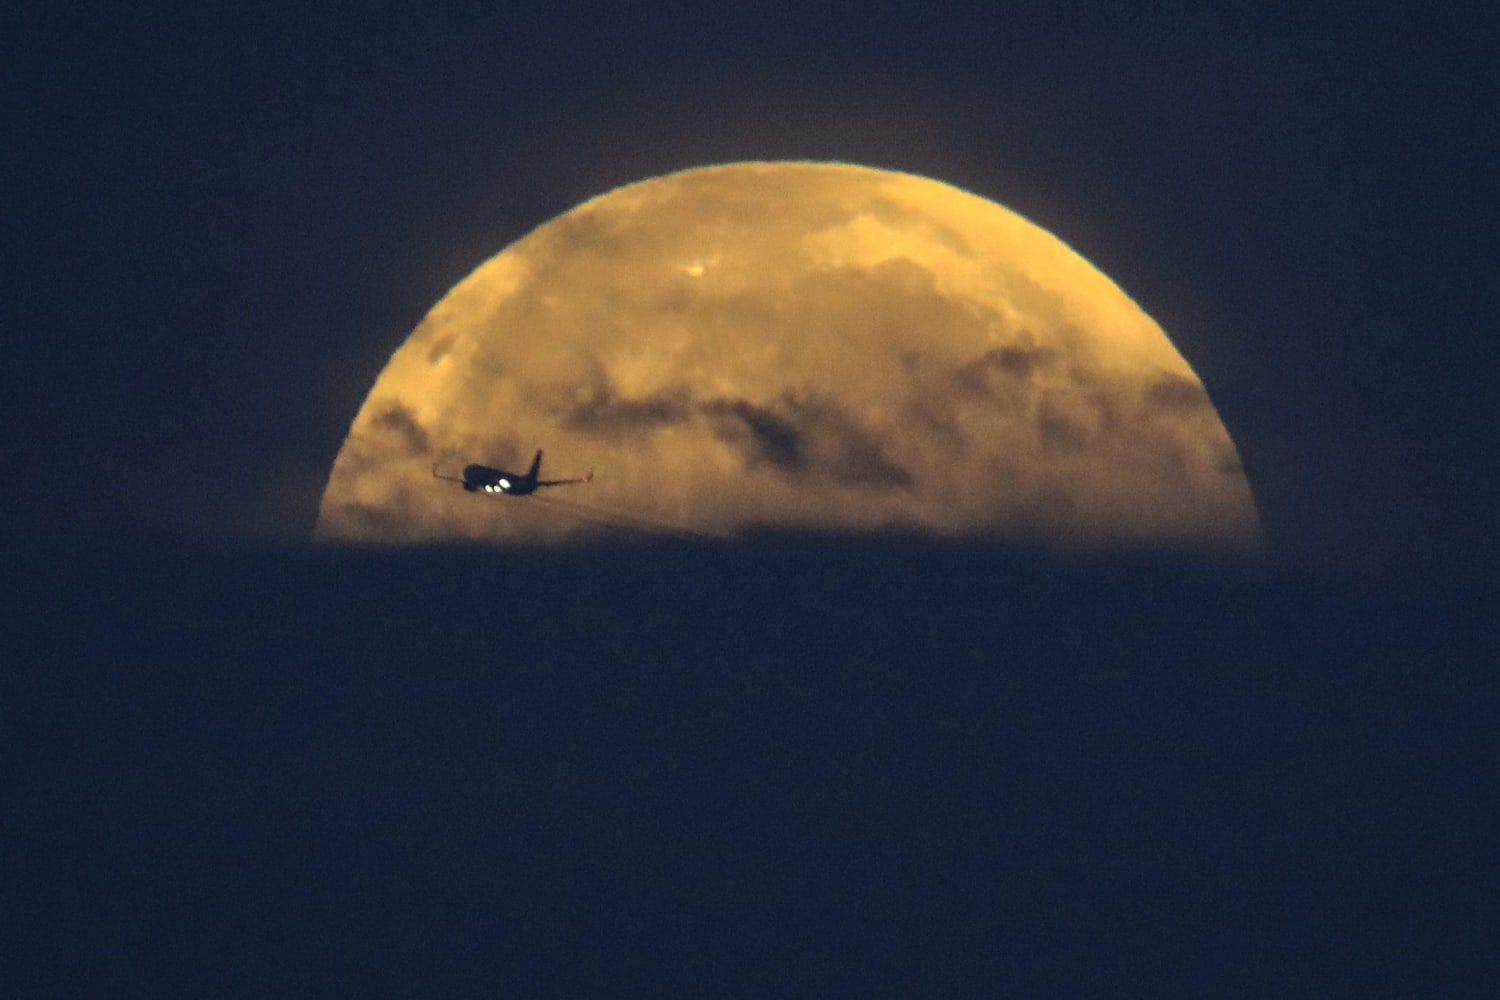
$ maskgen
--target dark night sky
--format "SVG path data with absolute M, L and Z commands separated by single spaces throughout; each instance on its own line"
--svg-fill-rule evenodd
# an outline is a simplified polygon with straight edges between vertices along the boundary
M 1355 17 L 1259 3 L 1145 15 L 1123 4 L 961 14 L 926 5 L 784 10 L 477 5 L 467 10 L 35 3 L 0 15 L 6 334 L 18 636 L 0 714 L 22 806 L 4 810 L 28 960 L 0 959 L 5 995 L 422 993 L 933 994 L 1136 992 L 1167 995 L 1465 993 L 1495 928 L 1480 831 L 1491 827 L 1498 719 L 1479 589 L 1492 561 L 1493 446 L 1493 29 L 1432 5 L 1362 8 Z M 928 175 L 1002 202 L 1063 238 L 1143 304 L 1202 376 L 1244 457 L 1275 558 L 1255 571 L 1156 562 L 1081 564 L 980 548 L 769 538 L 706 552 L 672 544 L 497 563 L 493 553 L 325 554 L 302 548 L 329 465 L 373 377 L 430 305 L 483 259 L 584 198 L 654 174 L 717 161 L 840 159 Z

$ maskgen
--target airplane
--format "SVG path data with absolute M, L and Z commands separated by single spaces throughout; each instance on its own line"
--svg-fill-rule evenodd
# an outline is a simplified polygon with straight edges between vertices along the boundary
M 541 488 L 579 483 L 586 484 L 591 482 L 593 477 L 592 471 L 579 478 L 555 480 L 540 480 L 539 476 L 543 453 L 539 448 L 536 453 L 528 471 L 523 475 L 479 464 L 471 464 L 463 468 L 462 478 L 441 475 L 436 464 L 433 468 L 433 477 L 460 483 L 466 492 L 480 491 L 518 496 L 530 495 Z

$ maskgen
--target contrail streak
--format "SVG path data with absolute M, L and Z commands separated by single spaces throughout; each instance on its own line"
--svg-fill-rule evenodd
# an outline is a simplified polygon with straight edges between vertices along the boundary
M 589 521 L 619 530 L 672 537 L 690 540 L 728 540 L 731 536 L 724 533 L 705 532 L 642 515 L 580 504 L 552 496 L 532 495 L 528 500 Z

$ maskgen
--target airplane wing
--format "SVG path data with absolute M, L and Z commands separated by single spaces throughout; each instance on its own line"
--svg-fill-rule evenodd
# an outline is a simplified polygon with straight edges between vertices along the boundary
M 593 478 L 593 471 L 590 472 L 581 477 L 561 480 L 546 480 L 537 482 L 537 487 L 547 487 L 579 483 L 584 484 L 590 483 Z

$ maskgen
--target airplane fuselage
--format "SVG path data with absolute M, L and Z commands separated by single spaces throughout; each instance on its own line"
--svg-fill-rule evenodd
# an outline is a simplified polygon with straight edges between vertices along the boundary
M 461 477 L 445 475 L 440 472 L 437 464 L 433 465 L 433 477 L 460 483 L 464 490 L 471 493 L 480 491 L 518 496 L 529 495 L 544 487 L 552 487 L 573 484 L 587 484 L 592 480 L 593 470 L 581 477 L 564 479 L 541 480 L 540 473 L 543 454 L 540 448 L 535 454 L 527 473 L 519 474 L 480 464 L 471 464 L 464 467 Z
M 502 493 L 510 495 L 527 495 L 536 491 L 538 484 L 536 475 L 518 474 L 478 464 L 472 464 L 464 467 L 462 486 L 468 492 L 482 491 L 492 493 Z

